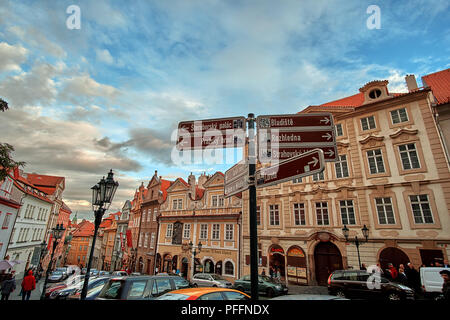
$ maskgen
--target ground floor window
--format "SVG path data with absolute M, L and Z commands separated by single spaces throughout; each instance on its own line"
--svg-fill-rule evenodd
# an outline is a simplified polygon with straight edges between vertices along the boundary
M 234 274 L 234 266 L 232 262 L 231 261 L 227 261 L 226 263 L 225 261 L 225 275 L 229 275 L 233 276 Z

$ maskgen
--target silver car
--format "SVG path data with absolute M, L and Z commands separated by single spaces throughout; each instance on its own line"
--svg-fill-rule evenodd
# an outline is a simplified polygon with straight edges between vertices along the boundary
M 203 287 L 215 287 L 230 288 L 232 287 L 232 283 L 221 276 L 217 274 L 205 273 L 198 273 L 193 276 L 192 281 L 191 281 L 194 286 Z

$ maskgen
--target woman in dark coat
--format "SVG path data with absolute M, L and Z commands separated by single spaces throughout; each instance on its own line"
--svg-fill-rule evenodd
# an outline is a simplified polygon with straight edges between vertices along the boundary
M 9 274 L 7 279 L 2 282 L 1 287 L 1 300 L 7 300 L 9 299 L 9 295 L 16 289 L 16 281 L 13 275 L 14 274 Z

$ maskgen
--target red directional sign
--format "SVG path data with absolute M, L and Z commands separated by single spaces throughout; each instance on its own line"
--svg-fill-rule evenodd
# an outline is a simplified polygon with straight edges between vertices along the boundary
M 178 126 L 176 149 L 180 150 L 189 150 L 211 148 L 244 147 L 245 143 L 246 117 L 231 117 L 233 118 L 212 119 L 180 122 Z
M 258 152 L 259 160 L 263 163 L 275 160 L 283 160 L 314 149 L 318 148 L 323 150 L 325 161 L 337 161 L 337 150 L 333 117 L 331 113 L 314 113 L 311 114 L 269 115 L 257 117 L 258 139 Z
M 290 180 L 322 172 L 325 167 L 325 163 L 323 151 L 319 149 L 314 149 L 314 150 L 303 153 L 295 157 L 282 161 L 277 165 L 260 169 L 255 174 L 256 187 L 260 188 L 281 183 Z

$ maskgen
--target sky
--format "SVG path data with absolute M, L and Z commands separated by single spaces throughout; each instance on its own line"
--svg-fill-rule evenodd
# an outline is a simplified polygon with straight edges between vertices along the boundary
M 112 168 L 120 185 L 110 211 L 120 210 L 127 199 L 132 199 L 135 191 L 142 183 L 146 186 L 156 170 L 160 176 L 170 180 L 180 177 L 186 179 L 190 172 L 211 174 L 228 169 L 232 164 L 216 164 L 203 161 L 195 164 L 175 165 L 171 159 L 174 142 L 173 133 L 179 121 L 240 116 L 296 113 L 310 105 L 317 105 L 358 93 L 360 87 L 372 80 L 389 80 L 389 92 L 406 92 L 404 77 L 413 73 L 421 87 L 421 76 L 450 67 L 450 2 L 446 0 L 374 1 L 355 0 L 329 1 L 210 0 L 84 1 L 19 1 L 0 0 L 0 97 L 8 101 L 10 109 L 0 114 L 0 142 L 11 143 L 15 147 L 14 160 L 27 162 L 24 171 L 66 177 L 64 200 L 79 218 L 93 219 L 90 189 Z M 74 11 L 66 11 L 73 4 L 80 9 L 80 29 L 67 28 Z M 379 28 L 370 27 L 374 12 L 367 9 L 372 5 L 379 7 Z M 230 157 L 238 162 L 242 152 L 238 149 Z

